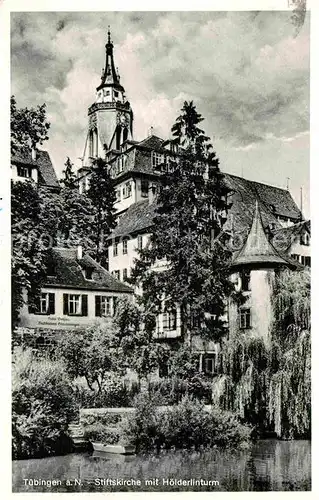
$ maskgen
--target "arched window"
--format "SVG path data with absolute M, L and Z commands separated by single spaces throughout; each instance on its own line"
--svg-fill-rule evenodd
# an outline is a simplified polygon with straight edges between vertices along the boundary
M 89 133 L 89 156 L 92 157 L 93 155 L 93 133 L 92 129 Z
M 120 149 L 121 141 L 121 128 L 119 125 L 116 130 L 116 149 L 118 150 Z
M 125 142 L 127 140 L 128 136 L 128 129 L 125 127 L 123 131 L 123 142 Z
M 93 147 L 93 156 L 96 157 L 98 156 L 98 137 L 97 130 L 95 127 L 93 134 L 93 142 L 94 140 Z

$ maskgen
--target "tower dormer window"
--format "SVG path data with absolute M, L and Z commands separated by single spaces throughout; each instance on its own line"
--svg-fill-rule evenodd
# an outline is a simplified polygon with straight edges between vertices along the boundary
M 152 154 L 152 166 L 154 169 L 158 169 L 159 165 L 161 165 L 163 162 L 163 155 L 160 153 L 153 151 Z
M 17 166 L 17 173 L 19 177 L 28 178 L 32 177 L 31 176 L 31 168 L 27 167 L 22 165 L 23 166 Z

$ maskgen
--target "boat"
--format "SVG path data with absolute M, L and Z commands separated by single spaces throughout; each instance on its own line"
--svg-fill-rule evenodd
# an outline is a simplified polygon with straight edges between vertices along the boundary
M 136 449 L 135 446 L 131 445 L 111 444 L 106 444 L 99 442 L 92 442 L 93 447 L 94 451 L 106 453 L 120 454 L 125 455 L 130 455 L 135 454 Z

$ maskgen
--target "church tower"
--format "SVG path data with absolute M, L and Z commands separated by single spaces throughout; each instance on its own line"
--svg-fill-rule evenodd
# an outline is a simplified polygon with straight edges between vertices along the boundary
M 98 157 L 104 157 L 106 152 L 112 150 L 120 150 L 120 146 L 124 141 L 133 139 L 133 113 L 130 105 L 125 96 L 125 91 L 120 82 L 120 76 L 118 71 L 115 67 L 113 51 L 113 45 L 109 28 L 107 42 L 105 46 L 106 52 L 105 68 L 102 69 L 101 81 L 96 90 L 95 102 L 88 108 L 88 116 L 89 120 L 87 137 L 84 152 L 82 167 L 90 167 L 94 159 Z

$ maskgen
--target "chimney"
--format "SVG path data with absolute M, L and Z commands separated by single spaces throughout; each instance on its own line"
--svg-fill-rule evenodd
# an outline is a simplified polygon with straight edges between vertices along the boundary
M 78 245 L 77 248 L 77 260 L 81 260 L 83 257 L 83 250 L 81 245 Z
M 33 147 L 31 149 L 31 155 L 32 161 L 34 161 L 35 163 L 37 155 L 36 153 L 36 149 L 37 148 Z

